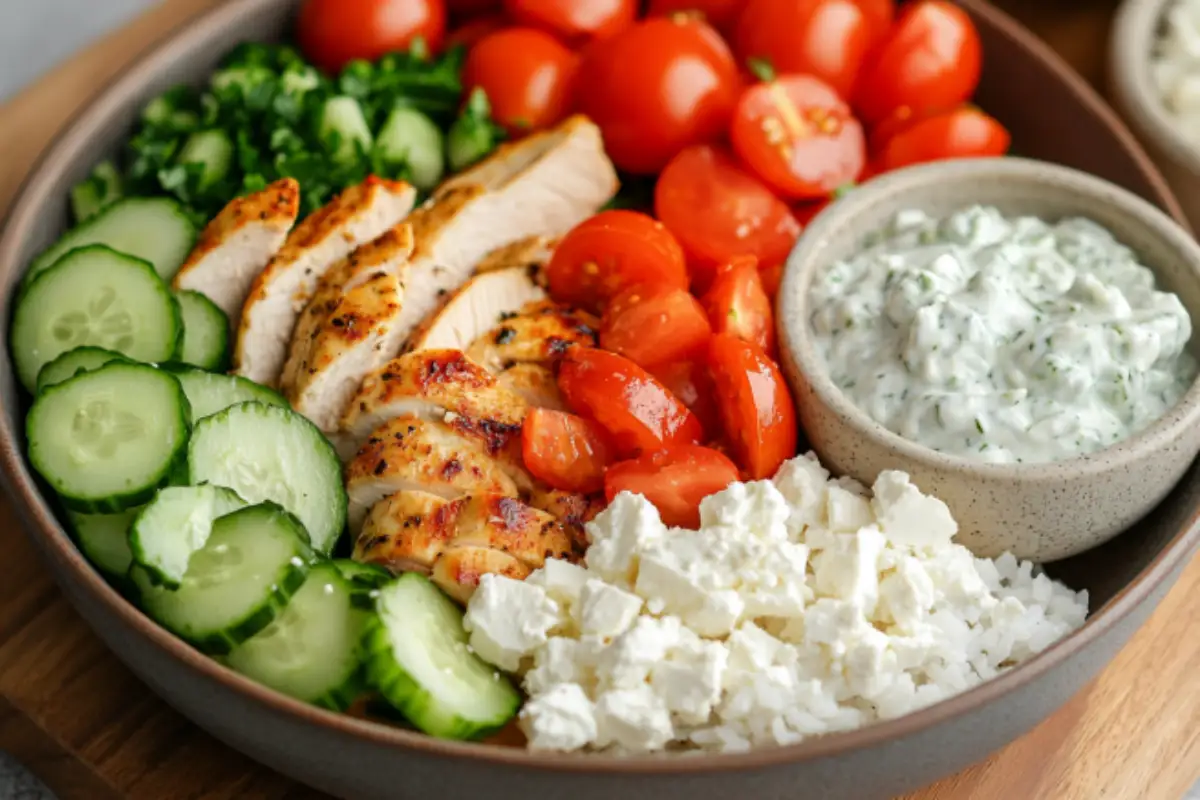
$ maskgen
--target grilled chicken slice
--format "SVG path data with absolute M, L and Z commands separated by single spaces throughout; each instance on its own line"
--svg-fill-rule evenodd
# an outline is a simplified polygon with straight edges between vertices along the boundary
M 484 273 L 518 267 L 525 269 L 533 281 L 544 289 L 546 285 L 543 270 L 550 260 L 558 244 L 559 239 L 543 236 L 532 236 L 500 248 L 487 255 L 476 268 L 476 275 Z
M 569 347 L 576 345 L 593 346 L 597 344 L 598 320 L 585 312 L 569 310 L 549 302 L 541 302 L 525 307 L 518 315 L 505 320 L 476 340 L 466 352 L 467 356 L 494 373 L 503 372 L 520 363 L 548 364 L 559 360 Z
M 430 349 L 448 349 L 465 350 L 483 334 L 506 319 L 517 314 L 522 308 L 531 303 L 545 300 L 547 294 L 531 279 L 528 268 L 517 266 L 477 274 L 452 295 L 444 305 L 425 320 L 409 340 L 405 348 L 408 352 Z
M 411 227 L 403 222 L 374 241 L 358 248 L 323 277 L 311 301 L 299 319 L 279 386 L 295 410 L 303 414 L 327 434 L 337 431 L 341 417 L 365 377 L 384 363 L 383 353 L 394 351 L 398 345 L 394 322 L 400 311 L 404 290 L 398 275 L 414 248 Z
M 383 180 L 372 177 L 342 194 L 306 219 L 292 231 L 283 247 L 253 282 L 242 310 L 234 356 L 235 373 L 266 385 L 276 385 L 288 354 L 288 346 L 299 315 L 310 299 L 322 276 L 359 246 L 375 239 L 407 217 L 415 202 L 416 190 L 407 183 Z
M 195 247 L 174 278 L 174 289 L 198 291 L 209 298 L 229 316 L 231 324 L 236 327 L 246 297 L 252 282 L 284 244 L 299 214 L 300 186 L 294 179 L 285 178 L 260 191 L 232 201 L 205 227 Z
M 595 518 L 607 506 L 602 495 L 586 495 L 559 490 L 540 485 L 531 492 L 527 501 L 532 507 L 545 512 L 560 521 L 570 536 L 576 552 L 581 557 L 586 553 L 589 543 L 585 530 L 585 524 Z
M 558 387 L 556 376 L 551 368 L 535 363 L 523 363 L 515 365 L 495 376 L 499 385 L 521 397 L 529 406 L 559 411 L 569 411 Z
M 430 573 L 430 580 L 450 597 L 465 606 L 470 600 L 478 586 L 482 575 L 492 573 L 515 580 L 524 580 L 535 570 L 510 554 L 493 548 L 464 545 L 449 549 L 436 561 Z
M 479 442 L 464 436 L 443 422 L 409 418 L 391 420 L 375 432 L 344 470 L 349 500 L 349 521 L 351 533 L 357 533 L 371 508 L 383 498 L 400 491 L 423 491 L 449 499 L 472 493 L 491 493 L 517 498 L 518 488 L 500 461 L 489 454 Z

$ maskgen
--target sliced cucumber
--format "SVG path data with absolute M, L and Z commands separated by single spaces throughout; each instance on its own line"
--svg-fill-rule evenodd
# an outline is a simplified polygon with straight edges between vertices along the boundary
M 208 654 L 224 654 L 266 628 L 278 615 L 306 579 L 313 555 L 300 522 L 278 506 L 268 503 L 240 509 L 215 521 L 205 546 L 193 554 L 179 589 L 172 591 L 155 586 L 142 567 L 135 564 L 129 573 L 140 593 L 143 609 L 161 625 Z
M 200 191 L 205 191 L 223 179 L 228 173 L 234 156 L 234 145 L 226 131 L 217 129 L 196 132 L 189 137 L 179 154 L 179 163 L 200 165 L 202 169 L 199 184 Z
M 427 191 L 436 187 L 445 172 L 445 143 L 441 130 L 428 116 L 414 109 L 401 106 L 393 110 L 377 138 L 376 149 L 381 158 L 387 163 L 407 166 L 411 182 L 419 189 Z
M 241 377 L 209 372 L 186 365 L 171 364 L 162 366 L 178 378 L 189 400 L 194 422 L 241 403 L 255 402 L 288 408 L 287 400 L 273 390 Z
M 373 136 L 360 104 L 355 98 L 348 96 L 335 96 L 326 101 L 321 113 L 319 128 L 319 137 L 337 163 L 352 163 L 358 159 L 360 150 L 369 153 L 373 145 Z
M 181 309 L 184 332 L 180 359 L 185 363 L 208 370 L 221 371 L 227 368 L 229 359 L 229 320 L 225 313 L 204 295 L 193 291 L 180 291 L 175 294 Z
M 49 388 L 85 372 L 92 371 L 114 361 L 128 362 L 127 358 L 119 353 L 99 347 L 83 346 L 66 352 L 47 364 L 39 371 L 36 383 L 36 390 L 39 395 Z
M 119 352 L 136 361 L 153 362 L 173 359 L 182 341 L 182 319 L 178 303 L 149 264 L 101 245 L 93 245 L 68 252 L 55 266 L 45 272 L 18 298 L 12 324 L 12 353 L 21 380 L 26 389 L 33 392 L 40 369 L 66 351 L 82 346 L 96 346 Z
M 133 522 L 129 532 L 129 543 L 134 559 L 152 583 L 171 589 L 179 588 L 193 553 L 203 548 L 209 537 L 215 520 L 245 506 L 245 502 L 232 490 L 222 487 L 205 485 L 169 487 L 162 489 Z
M 393 575 L 384 568 L 371 564 L 365 564 L 348 559 L 337 559 L 332 562 L 347 580 L 351 582 L 354 592 L 354 600 L 357 607 L 373 611 L 378 590 L 392 580 Z
M 72 210 L 76 222 L 85 222 L 105 208 L 123 197 L 121 176 L 112 161 L 104 161 L 97 165 L 87 179 L 73 187 L 71 191 Z
M 354 607 L 351 583 L 328 561 L 312 568 L 303 586 L 296 592 L 283 612 L 265 629 L 232 651 L 225 662 L 231 668 L 264 685 L 306 702 L 339 711 L 349 707 L 363 691 L 365 684 L 361 662 L 362 637 L 370 615 Z
M 297 516 L 307 529 L 313 548 L 324 555 L 331 551 L 346 526 L 347 497 L 342 481 L 340 462 L 331 444 L 310 421 L 289 409 L 252 402 L 233 406 L 197 423 L 187 452 L 191 484 L 208 483 L 231 488 L 249 502 L 273 501 Z
M 374 687 L 418 728 L 431 736 L 449 739 L 476 739 L 502 728 L 517 713 L 521 697 L 507 678 L 468 649 L 468 637 L 463 629 L 463 612 L 425 577 L 408 572 L 382 588 L 377 601 L 378 615 L 370 622 L 366 640 L 368 677 Z
M 83 514 L 67 511 L 68 518 L 81 552 L 102 573 L 111 579 L 124 580 L 133 561 L 128 539 L 129 528 L 141 508 L 135 508 L 115 514 Z
M 104 244 L 115 250 L 150 262 L 161 277 L 169 281 L 189 254 L 195 242 L 197 229 L 181 205 L 169 198 L 128 198 L 114 203 L 87 221 L 71 229 L 33 261 L 23 280 L 22 287 L 28 287 L 36 276 L 51 266 L 71 250 L 91 244 Z
M 113 363 L 50 388 L 35 400 L 26 420 L 30 461 L 71 510 L 89 513 L 120 512 L 149 501 L 159 488 L 167 484 L 177 463 L 186 454 L 190 414 L 187 399 L 178 381 L 169 374 L 145 365 Z

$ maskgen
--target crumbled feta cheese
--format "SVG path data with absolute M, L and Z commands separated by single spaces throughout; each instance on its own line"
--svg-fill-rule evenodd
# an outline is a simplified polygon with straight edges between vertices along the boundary
M 643 601 L 641 597 L 608 584 L 599 579 L 589 579 L 584 587 L 577 608 L 576 620 L 581 634 L 605 637 L 614 637 L 626 632 L 641 611 Z
M 469 644 L 480 657 L 500 668 L 509 671 L 518 671 L 522 659 L 533 654 L 538 647 L 546 643 L 548 632 L 560 622 L 559 605 L 538 586 L 493 574 L 484 574 L 464 616 L 464 628 L 469 632 Z
M 584 586 L 589 578 L 588 571 L 579 566 L 560 559 L 547 559 L 542 567 L 527 577 L 526 582 L 543 588 L 549 596 L 568 609 L 578 602 Z
M 661 539 L 667 533 L 656 508 L 641 496 L 623 492 L 602 512 L 585 526 L 591 545 L 588 551 L 588 569 L 605 580 L 620 586 L 628 586 L 633 580 L 640 550 Z
M 529 749 L 540 750 L 575 751 L 597 740 L 598 732 L 595 705 L 581 686 L 569 682 L 550 687 L 527 702 L 520 714 L 519 723 L 527 738 Z
M 648 685 L 640 685 L 634 688 L 620 689 L 604 692 L 596 702 L 596 715 L 598 731 L 595 743 L 602 747 L 614 745 L 626 751 L 651 751 L 663 748 L 674 736 L 674 728 L 664 700 Z
M 947 506 L 939 499 L 921 494 L 917 488 L 911 484 L 907 475 L 896 471 L 885 471 L 880 474 L 874 484 L 872 504 L 879 527 L 893 545 L 916 547 L 943 547 L 949 545 L 953 536 L 957 533 L 957 524 L 953 519 Z

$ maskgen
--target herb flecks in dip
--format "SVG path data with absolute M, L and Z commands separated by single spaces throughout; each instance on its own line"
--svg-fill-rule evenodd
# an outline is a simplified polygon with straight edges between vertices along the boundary
M 903 437 L 948 454 L 993 462 L 1049 462 L 1095 452 L 1143 430 L 1178 402 L 1197 374 L 1197 362 L 1185 348 L 1192 334 L 1191 319 L 1176 295 L 1157 290 L 1154 274 L 1104 228 L 1080 217 L 1053 223 L 1032 217 L 1007 218 L 993 207 L 973 207 L 939 220 L 915 209 L 899 213 L 887 228 L 871 237 L 863 251 L 822 271 L 811 286 L 814 337 L 835 384 L 866 414 Z

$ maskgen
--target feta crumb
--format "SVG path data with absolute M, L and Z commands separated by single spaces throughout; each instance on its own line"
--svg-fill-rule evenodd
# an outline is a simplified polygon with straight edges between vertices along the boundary
M 613 586 L 598 579 L 589 579 L 584 587 L 577 608 L 578 613 L 575 615 L 581 634 L 612 638 L 624 633 L 632 624 L 641 610 L 643 601 L 641 597 Z
M 493 574 L 484 574 L 464 617 L 464 628 L 469 634 L 469 646 L 482 658 L 505 671 L 516 672 L 520 667 L 522 659 L 533 654 L 538 647 L 547 642 L 547 633 L 560 622 L 559 607 L 539 586 Z
M 528 740 L 528 748 L 536 750 L 571 751 L 579 749 L 597 740 L 598 732 L 595 706 L 582 687 L 576 684 L 564 683 L 550 687 L 527 702 L 520 713 L 519 723 Z

